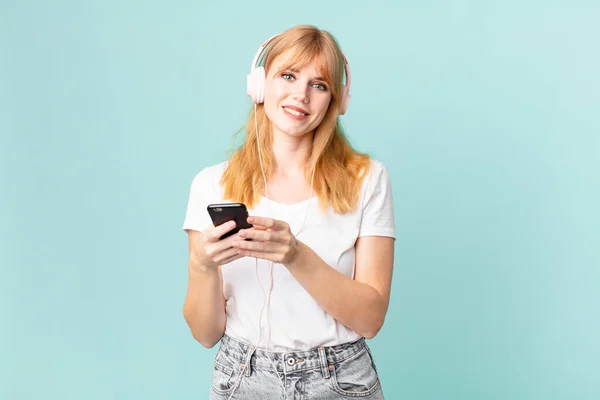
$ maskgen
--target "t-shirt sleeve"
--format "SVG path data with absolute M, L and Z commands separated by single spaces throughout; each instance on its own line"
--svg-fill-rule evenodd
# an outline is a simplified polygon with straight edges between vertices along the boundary
M 363 201 L 362 215 L 359 236 L 381 236 L 396 237 L 391 182 L 387 169 L 384 164 L 373 165 L 373 170 L 367 179 L 366 192 Z
M 212 223 L 209 215 L 207 211 L 208 204 L 210 204 L 213 190 L 213 183 L 210 178 L 208 169 L 203 169 L 193 178 L 190 189 L 186 213 L 183 225 L 183 230 L 191 230 L 202 231 Z

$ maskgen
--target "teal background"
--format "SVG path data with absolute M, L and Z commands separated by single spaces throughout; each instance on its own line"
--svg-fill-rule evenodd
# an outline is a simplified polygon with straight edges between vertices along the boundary
M 295 24 L 310 23 L 334 33 L 353 67 L 352 102 L 342 121 L 352 144 L 388 165 L 391 172 L 398 233 L 391 305 L 384 329 L 371 343 L 387 399 L 592 400 L 600 399 L 600 112 L 599 2 L 595 1 L 376 1 L 351 3 L 339 1 L 268 2 L 134 1 L 5 1 L 0 2 L 0 251 L 0 399 L 80 400 L 85 399 L 207 399 L 214 349 L 205 349 L 192 339 L 181 313 L 187 282 L 187 236 L 181 231 L 191 179 L 203 167 L 222 160 L 251 109 L 244 81 L 257 47 L 268 37 Z

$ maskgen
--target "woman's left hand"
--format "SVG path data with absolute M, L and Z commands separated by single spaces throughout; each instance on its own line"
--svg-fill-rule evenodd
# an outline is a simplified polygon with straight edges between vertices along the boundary
M 265 259 L 277 263 L 285 264 L 290 262 L 295 258 L 298 251 L 297 241 L 291 231 L 290 226 L 286 222 L 269 218 L 252 216 L 248 218 L 248 222 L 253 225 L 253 228 L 240 230 L 238 234 L 242 240 L 237 241 L 233 243 L 233 247 L 238 247 L 240 255 Z M 243 239 L 253 239 L 250 241 Z

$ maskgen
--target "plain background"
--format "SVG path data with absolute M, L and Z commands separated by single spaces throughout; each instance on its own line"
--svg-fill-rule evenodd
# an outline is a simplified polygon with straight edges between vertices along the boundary
M 266 38 L 296 24 L 313 24 L 336 35 L 353 71 L 352 102 L 341 122 L 354 146 L 386 164 L 391 171 L 398 236 L 392 298 L 386 325 L 371 343 L 388 399 L 534 400 L 600 399 L 600 115 L 599 3 L 595 1 L 305 1 L 301 2 L 187 1 L 5 1 L 0 2 L 0 235 L 0 398 L 9 400 L 158 399 L 207 399 L 214 349 L 206 350 L 192 339 L 181 313 L 187 282 L 187 235 L 181 230 L 192 177 L 202 168 L 225 159 L 235 133 L 244 123 L 252 106 L 244 91 L 253 54 Z

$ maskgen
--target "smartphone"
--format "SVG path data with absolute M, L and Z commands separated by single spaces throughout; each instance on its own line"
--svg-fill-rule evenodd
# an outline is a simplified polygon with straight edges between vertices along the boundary
M 236 226 L 230 231 L 221 236 L 220 239 L 223 239 L 235 234 L 242 229 L 252 228 L 252 225 L 247 222 L 248 214 L 246 206 L 241 203 L 224 203 L 222 204 L 211 204 L 207 206 L 207 210 L 212 220 L 215 227 L 231 220 L 236 221 Z

